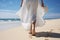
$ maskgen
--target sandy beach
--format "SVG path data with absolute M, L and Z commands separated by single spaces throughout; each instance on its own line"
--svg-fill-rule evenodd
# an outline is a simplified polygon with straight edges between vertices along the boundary
M 22 26 L 16 27 L 11 28 L 6 30 L 0 31 L 0 40 L 60 40 L 60 19 L 55 19 L 51 20 L 46 20 L 46 22 L 44 26 L 42 27 L 37 27 L 36 30 L 36 36 L 32 36 L 28 34 L 28 30 L 27 32 Z

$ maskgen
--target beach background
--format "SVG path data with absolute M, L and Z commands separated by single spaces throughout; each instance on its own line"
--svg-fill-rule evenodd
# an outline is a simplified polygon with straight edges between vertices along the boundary
M 0 40 L 60 40 L 60 0 L 44 0 L 45 6 L 49 7 L 48 8 L 48 12 L 44 15 L 46 16 L 43 17 L 46 22 L 44 26 L 42 27 L 38 27 L 36 28 L 36 32 L 37 32 L 35 37 L 28 34 L 28 31 L 27 31 L 21 26 L 21 22 L 19 18 L 16 14 L 16 12 L 20 9 L 21 5 L 20 7 L 21 1 L 22 0 L 0 0 Z

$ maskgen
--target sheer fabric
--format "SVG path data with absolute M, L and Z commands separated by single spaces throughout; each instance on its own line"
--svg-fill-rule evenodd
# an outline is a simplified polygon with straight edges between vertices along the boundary
M 24 0 L 23 3 L 23 5 L 22 6 L 16 14 L 18 15 L 21 20 L 22 25 L 25 29 L 29 29 L 33 21 L 36 20 L 36 25 L 34 26 L 38 27 L 42 27 L 45 23 L 44 18 L 43 20 L 44 13 L 45 15 L 45 10 L 44 9 L 41 5 L 40 0 Z

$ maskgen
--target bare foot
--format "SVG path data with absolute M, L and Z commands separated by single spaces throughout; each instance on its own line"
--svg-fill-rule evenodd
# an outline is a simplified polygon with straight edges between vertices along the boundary
M 35 36 L 36 34 L 34 30 L 32 32 L 32 36 Z
M 32 34 L 32 36 L 36 36 L 36 34 Z
M 50 39 L 46 39 L 44 40 L 48 40 Z

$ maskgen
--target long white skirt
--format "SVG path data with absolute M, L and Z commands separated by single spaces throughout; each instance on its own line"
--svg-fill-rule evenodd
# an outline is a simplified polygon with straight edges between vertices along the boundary
M 24 28 L 28 30 L 29 30 L 33 21 L 36 20 L 36 25 L 34 26 L 38 27 L 42 27 L 45 23 L 44 19 L 43 18 L 43 17 L 45 13 L 43 6 L 42 8 L 41 6 L 38 2 L 38 6 L 36 3 L 35 6 L 37 6 L 36 13 L 36 15 L 32 14 L 35 12 L 33 10 L 32 12 L 34 5 L 32 5 L 28 3 L 26 4 L 25 2 L 23 6 L 22 4 L 22 6 L 18 12 L 16 13 L 19 17 L 21 19 L 21 23 Z M 28 6 L 27 7 L 27 5 L 28 5 Z M 36 16 L 36 17 L 35 18 L 35 16 Z

